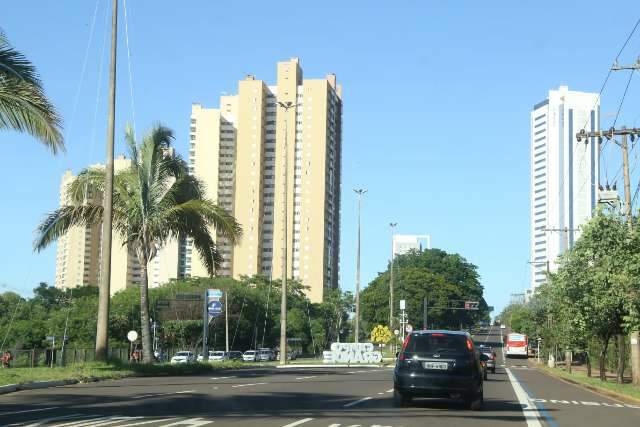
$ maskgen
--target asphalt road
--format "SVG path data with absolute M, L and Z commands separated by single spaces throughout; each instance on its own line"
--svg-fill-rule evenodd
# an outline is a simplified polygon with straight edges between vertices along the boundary
M 464 426 L 640 426 L 640 406 L 628 405 L 581 389 L 550 377 L 530 367 L 525 359 L 505 361 L 498 348 L 498 369 L 485 383 L 485 410 L 478 412 L 468 411 L 460 402 L 432 399 L 417 400 L 409 408 L 395 408 L 392 402 L 392 370 L 388 368 L 370 369 L 360 368 L 342 369 L 334 368 L 288 369 L 284 370 L 272 368 L 232 371 L 207 376 L 136 378 L 21 392 L 0 396 L 0 425 L 29 426 L 49 425 L 74 427 L 93 426 L 117 427 L 126 426 L 218 426 L 303 427 Z M 476 337 L 476 342 L 499 347 L 501 342 L 498 327 Z

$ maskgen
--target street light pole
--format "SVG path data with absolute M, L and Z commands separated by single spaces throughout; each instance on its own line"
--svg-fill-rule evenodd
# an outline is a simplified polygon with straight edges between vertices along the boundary
M 291 101 L 283 102 L 280 101 L 276 103 L 285 110 L 284 125 L 284 164 L 283 205 L 283 241 L 281 299 L 280 336 L 280 365 L 286 365 L 286 342 L 287 298 L 288 240 L 288 147 L 288 114 L 290 109 L 297 107 L 297 104 L 293 104 Z
M 358 196 L 358 229 L 357 233 L 356 262 L 356 295 L 355 334 L 355 343 L 359 343 L 359 330 L 360 308 L 360 265 L 361 231 L 361 202 L 362 196 L 368 191 L 365 189 L 354 189 L 354 191 Z
M 102 227 L 101 264 L 101 277 L 99 291 L 99 300 L 97 318 L 95 350 L 95 360 L 105 361 L 108 356 L 108 334 L 110 291 L 111 267 L 112 225 L 113 184 L 114 172 L 114 138 L 115 116 L 116 82 L 117 23 L 118 7 L 118 0 L 112 0 L 112 16 L 109 96 L 107 138 L 107 151 L 105 171 L 104 208 Z
M 389 317 L 389 321 L 390 329 L 394 330 L 393 314 L 394 302 L 394 259 L 393 236 L 393 231 L 397 224 L 393 222 L 389 224 L 391 231 L 392 242 L 391 249 L 391 253 L 390 276 L 390 302 L 389 306 L 390 308 Z

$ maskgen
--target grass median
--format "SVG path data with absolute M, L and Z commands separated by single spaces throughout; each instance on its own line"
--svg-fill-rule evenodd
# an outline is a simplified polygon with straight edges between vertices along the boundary
M 537 365 L 538 368 L 550 374 L 585 386 L 599 392 L 622 398 L 629 398 L 637 402 L 640 402 L 640 388 L 629 383 L 619 384 L 611 381 L 603 382 L 598 378 L 592 377 L 588 377 L 585 372 L 580 371 L 576 371 L 569 373 L 563 369 L 559 368 L 552 368 L 542 365 Z
M 224 369 L 239 369 L 245 367 L 255 367 L 256 365 L 233 361 L 228 362 L 175 364 L 164 363 L 160 364 L 133 364 L 113 362 L 95 362 L 71 365 L 63 367 L 10 368 L 0 369 L 0 386 L 12 384 L 21 384 L 39 381 L 74 380 L 86 382 L 109 379 L 116 379 L 135 376 L 175 376 L 194 375 L 218 371 Z

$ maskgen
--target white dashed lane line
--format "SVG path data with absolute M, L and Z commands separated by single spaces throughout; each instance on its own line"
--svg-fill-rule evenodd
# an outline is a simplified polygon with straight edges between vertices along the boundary
M 188 390 L 184 391 L 174 392 L 165 393 L 151 394 L 136 396 L 130 398 L 132 399 L 136 399 L 149 398 L 154 397 L 171 395 L 176 394 L 182 394 L 193 393 L 196 391 L 194 390 Z
M 214 380 L 229 379 L 238 378 L 235 376 L 225 376 L 221 377 L 216 377 L 210 378 L 210 380 Z
M 315 375 L 313 376 L 297 377 L 296 380 L 301 380 L 314 378 L 318 377 Z
M 268 383 L 262 382 L 262 383 L 258 383 L 242 384 L 233 385 L 232 388 L 247 387 L 251 386 L 264 385 Z
M 281 427 L 295 427 L 302 424 L 306 423 L 313 420 L 313 418 L 305 418 L 300 420 L 299 420 L 283 426 Z
M 351 407 L 364 402 L 372 399 L 372 397 L 365 397 L 358 400 L 348 403 L 342 406 L 345 408 Z

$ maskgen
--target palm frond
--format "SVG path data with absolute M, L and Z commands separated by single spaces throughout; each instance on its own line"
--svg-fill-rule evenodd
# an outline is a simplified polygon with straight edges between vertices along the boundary
M 85 169 L 79 173 L 77 177 L 68 185 L 67 192 L 73 204 L 77 205 L 85 203 L 92 195 L 104 192 L 105 178 L 105 170 L 102 168 L 96 168 L 95 167 Z
M 42 85 L 34 66 L 28 61 L 24 55 L 11 47 L 4 36 L 0 38 L 0 129 L 8 128 L 22 132 L 26 132 L 39 139 L 55 154 L 59 151 L 65 150 L 62 133 L 62 121 L 55 108 L 45 95 Z
M 36 230 L 37 235 L 34 241 L 34 250 L 39 252 L 44 249 L 51 243 L 66 233 L 74 226 L 84 226 L 92 224 L 97 224 L 102 221 L 103 207 L 99 205 L 89 204 L 78 206 L 64 206 L 49 214 L 45 218 Z

